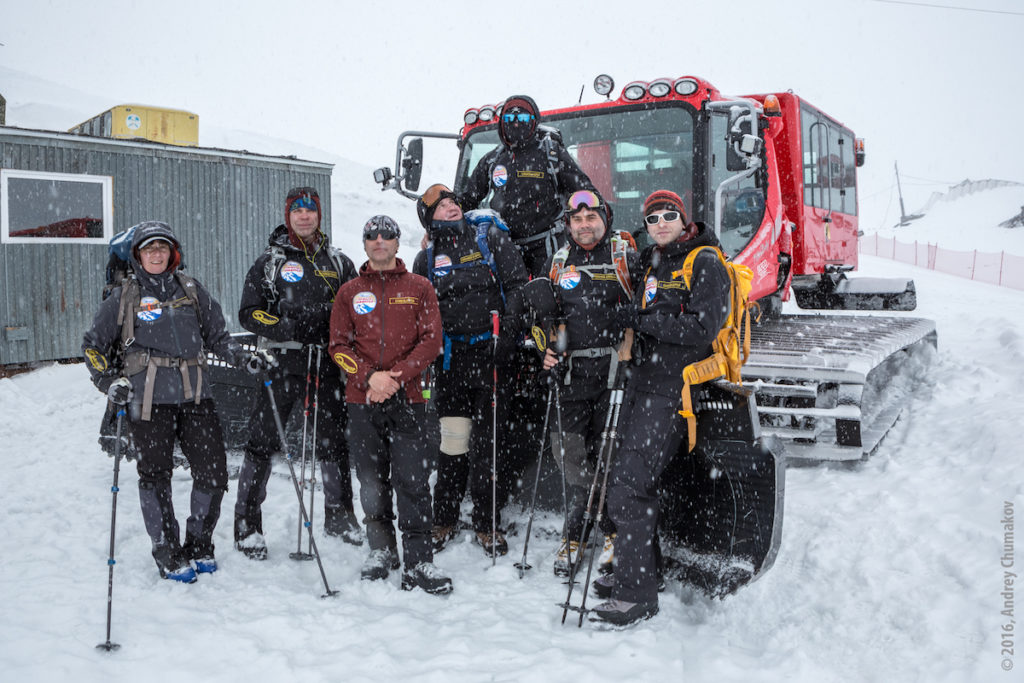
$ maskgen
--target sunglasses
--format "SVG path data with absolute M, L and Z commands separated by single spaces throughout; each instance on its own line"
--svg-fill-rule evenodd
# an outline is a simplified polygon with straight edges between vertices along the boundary
M 600 199 L 595 192 L 588 190 L 581 190 L 572 194 L 568 200 L 568 212 L 574 213 L 584 208 L 593 209 L 601 208 L 602 204 Z
M 448 188 L 442 184 L 434 184 L 427 189 L 421 197 L 424 204 L 430 208 L 434 208 L 442 199 L 449 198 L 457 202 L 457 196 Z
M 520 123 L 527 123 L 533 120 L 534 116 L 528 113 L 510 113 L 502 115 L 504 122 L 509 123 L 519 122 Z
M 668 211 L 662 214 L 652 214 L 645 217 L 645 222 L 649 225 L 656 225 L 662 219 L 666 222 L 671 222 L 680 218 L 680 212 L 676 211 Z
M 387 228 L 375 228 L 364 232 L 364 240 L 375 241 L 378 237 L 382 237 L 385 240 L 390 240 L 397 239 L 399 235 L 395 230 Z

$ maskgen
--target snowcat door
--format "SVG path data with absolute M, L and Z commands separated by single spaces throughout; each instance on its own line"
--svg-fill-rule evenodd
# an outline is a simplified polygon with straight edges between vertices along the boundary
M 404 196 L 413 200 L 418 199 L 417 191 L 419 186 L 423 165 L 423 137 L 460 140 L 460 135 L 456 134 L 416 131 L 406 131 L 399 135 L 397 143 L 395 165 L 397 175 L 393 175 L 390 167 L 380 167 L 373 172 L 374 182 L 382 186 L 382 191 L 393 190 Z M 407 145 L 402 144 L 406 138 L 411 138 Z
M 668 561 L 667 573 L 696 587 L 712 597 L 724 597 L 759 577 L 774 564 L 781 542 L 785 472 L 784 448 L 778 438 L 761 435 L 753 389 L 718 380 L 696 387 L 695 406 L 698 422 L 697 447 L 688 454 L 683 447 L 661 478 L 661 531 L 667 541 L 663 552 Z

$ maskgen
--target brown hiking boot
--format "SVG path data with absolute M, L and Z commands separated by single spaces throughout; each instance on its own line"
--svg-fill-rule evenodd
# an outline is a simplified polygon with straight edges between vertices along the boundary
M 440 552 L 446 547 L 447 543 L 455 538 L 458 534 L 457 526 L 434 526 L 431 531 L 433 552 Z
M 492 535 L 488 532 L 476 532 L 476 541 L 482 546 L 488 555 L 492 555 L 492 544 L 493 546 L 493 554 L 500 555 L 506 555 L 508 551 L 508 547 L 507 542 L 502 531 L 498 530 L 495 535 L 492 542 Z

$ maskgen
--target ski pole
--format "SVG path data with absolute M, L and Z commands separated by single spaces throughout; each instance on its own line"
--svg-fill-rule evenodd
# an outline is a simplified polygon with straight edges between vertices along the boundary
M 547 436 L 549 418 L 554 389 L 553 385 L 549 389 L 542 429 L 540 439 L 540 448 L 537 463 L 537 468 L 531 500 L 530 511 L 526 531 L 522 558 L 521 562 L 514 565 L 519 571 L 519 578 L 522 579 L 525 571 L 533 568 L 527 562 L 527 552 L 535 513 L 537 496 L 543 461 L 544 448 Z
M 495 310 L 490 311 L 492 324 L 493 372 L 492 395 L 492 469 L 491 473 L 492 487 L 492 525 L 491 544 L 492 568 L 496 563 L 496 537 L 497 527 L 496 523 L 497 509 L 497 448 L 498 436 L 497 413 L 497 385 L 498 381 L 497 364 L 497 351 L 499 332 L 499 313 Z
M 317 428 L 318 420 L 318 402 L 320 378 L 321 366 L 321 349 L 317 345 L 316 354 L 316 375 L 314 388 L 313 409 L 312 449 L 311 450 L 310 491 L 309 516 L 311 526 L 315 510 L 316 471 L 317 463 L 317 440 L 318 432 Z M 312 554 L 312 535 L 310 535 L 310 544 L 308 552 Z
M 116 514 L 119 473 L 119 466 L 121 454 L 123 421 L 125 414 L 125 406 L 118 406 L 116 430 L 116 437 L 114 458 L 113 482 L 111 487 L 112 495 L 112 505 L 110 539 L 108 562 L 109 571 L 108 576 L 108 587 L 106 625 L 106 641 L 97 645 L 96 648 L 109 652 L 120 648 L 120 644 L 111 642 L 112 593 L 115 558 L 114 560 L 115 544 Z
M 602 520 L 612 456 L 615 449 L 617 434 L 617 426 L 624 393 L 622 388 L 618 387 L 612 392 L 612 403 L 615 415 L 612 421 L 612 426 L 607 442 L 607 457 L 599 463 L 604 471 L 596 518 L 594 523 L 597 528 Z M 580 614 L 578 624 L 581 629 L 585 614 L 589 611 L 585 607 L 596 550 L 596 543 L 589 550 L 588 566 L 582 593 L 581 603 L 578 609 Z
M 278 410 L 275 398 L 271 387 L 272 381 L 268 378 L 264 383 L 268 394 L 272 413 L 279 437 L 282 449 L 285 451 L 287 464 L 289 469 L 292 482 L 299 502 L 300 513 L 309 536 L 309 543 L 315 557 L 326 593 L 320 597 L 335 596 L 337 592 L 330 589 L 318 549 L 313 538 L 313 530 L 306 511 L 303 494 L 296 477 L 293 461 L 293 456 L 288 447 L 284 428 Z
M 307 356 L 307 370 L 303 411 L 302 445 L 300 463 L 300 481 L 305 488 L 306 467 L 307 429 L 309 414 L 309 390 L 311 382 L 312 352 L 312 348 L 310 345 Z M 294 560 L 312 560 L 312 554 L 302 552 L 302 536 L 303 528 L 301 516 L 299 518 L 297 533 L 297 549 L 294 553 L 290 553 L 289 557 Z

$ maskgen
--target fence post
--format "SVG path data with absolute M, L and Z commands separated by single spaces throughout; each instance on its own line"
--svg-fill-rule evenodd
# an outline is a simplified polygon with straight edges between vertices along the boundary
M 1001 251 L 1000 256 L 1000 264 L 998 282 L 1001 287 L 1002 284 L 1002 278 L 1003 268 L 1005 256 L 1005 251 Z
M 976 248 L 973 252 L 972 264 L 971 273 L 971 277 L 970 279 L 974 280 L 976 265 L 977 251 Z

